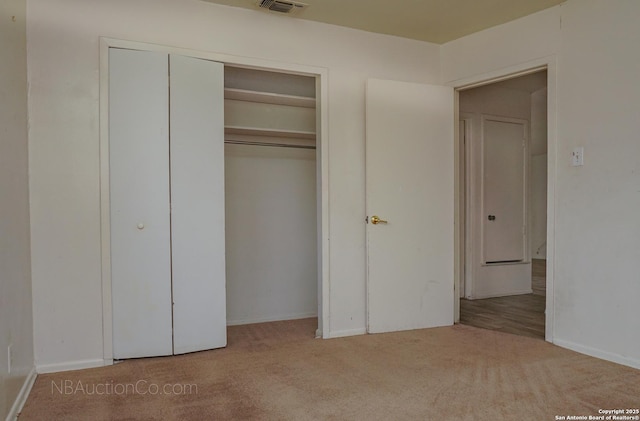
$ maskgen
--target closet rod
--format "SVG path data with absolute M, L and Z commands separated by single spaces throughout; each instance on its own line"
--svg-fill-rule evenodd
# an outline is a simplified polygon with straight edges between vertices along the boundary
M 248 141 L 234 140 L 225 140 L 224 143 L 230 144 L 243 145 L 259 146 L 280 147 L 287 148 L 310 149 L 316 149 L 316 146 L 308 145 L 301 145 L 281 143 L 268 143 Z

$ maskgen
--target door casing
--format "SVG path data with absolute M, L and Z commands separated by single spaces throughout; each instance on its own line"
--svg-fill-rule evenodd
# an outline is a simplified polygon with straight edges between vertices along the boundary
M 470 181 L 470 175 L 467 166 L 467 160 L 469 156 L 469 142 L 471 138 L 473 119 L 472 114 L 460 113 L 458 121 L 463 124 L 458 125 L 459 130 L 457 134 L 457 143 L 459 143 L 459 153 L 456 160 L 458 165 L 457 174 L 460 187 L 457 191 L 460 216 L 462 223 L 456 224 L 456 237 L 461 244 L 460 255 L 459 257 L 461 262 L 460 267 L 459 281 L 459 285 L 456 284 L 457 292 L 457 296 L 462 297 L 467 297 L 470 293 L 469 270 L 465 262 L 468 256 L 471 256 L 472 251 L 469 246 L 465 241 L 467 230 L 471 229 L 471 219 L 466 207 L 470 200 L 470 193 L 468 188 Z M 456 324 L 459 320 L 459 299 L 456 303 L 455 320 Z M 455 95 L 457 98 L 457 91 Z
M 555 231 L 557 144 L 557 58 L 555 54 L 534 60 L 461 79 L 448 82 L 447 85 L 455 88 L 455 116 L 456 136 L 454 144 L 456 160 L 454 187 L 456 192 L 455 199 L 455 214 L 456 228 L 466 225 L 464 207 L 464 202 L 460 199 L 465 187 L 460 177 L 461 154 L 463 149 L 458 131 L 458 122 L 461 117 L 459 109 L 459 92 L 465 90 L 537 72 L 543 70 L 547 70 L 547 90 L 548 94 L 547 107 L 547 245 L 546 292 L 545 329 L 545 341 L 554 343 L 555 281 Z M 456 291 L 460 291 L 461 275 L 465 272 L 464 268 L 469 259 L 469 253 L 464 254 L 465 241 L 461 241 L 459 234 L 455 236 L 455 279 Z M 455 292 L 454 319 L 459 322 L 459 293 Z

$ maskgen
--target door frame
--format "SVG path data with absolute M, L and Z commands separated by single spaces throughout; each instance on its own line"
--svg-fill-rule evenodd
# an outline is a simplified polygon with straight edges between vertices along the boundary
M 460 143 L 459 152 L 457 156 L 458 166 L 457 172 L 460 185 L 457 190 L 458 194 L 460 216 L 461 223 L 456 224 L 456 237 L 460 243 L 460 273 L 456 285 L 457 293 L 460 298 L 470 296 L 472 293 L 471 288 L 469 262 L 472 256 L 473 250 L 469 242 L 466 241 L 467 232 L 472 229 L 472 219 L 467 209 L 468 203 L 470 203 L 470 191 L 468 187 L 470 184 L 470 172 L 467 160 L 470 155 L 470 144 L 469 140 L 472 139 L 473 121 L 473 115 L 470 113 L 459 113 L 458 122 L 464 122 L 464 137 L 461 137 L 459 131 L 457 135 Z M 458 99 L 458 92 L 454 94 Z M 455 315 L 459 315 L 459 308 Z M 459 307 L 459 299 L 457 304 Z M 460 320 L 456 319 L 456 323 Z
M 104 37 L 99 38 L 99 112 L 100 118 L 99 141 L 100 189 L 101 268 L 102 304 L 103 354 L 104 365 L 113 365 L 113 347 L 112 298 L 110 220 L 109 135 L 109 48 L 117 48 L 159 52 L 186 56 L 220 62 L 226 65 L 315 77 L 316 81 L 316 167 L 317 198 L 318 276 L 318 329 L 315 335 L 327 339 L 330 333 L 329 300 L 329 189 L 328 134 L 328 68 L 286 63 L 250 57 L 236 56 L 222 53 L 201 51 L 171 46 L 145 43 Z
M 454 151 L 455 163 L 454 176 L 455 202 L 454 206 L 456 231 L 455 237 L 454 276 L 455 301 L 454 306 L 454 320 L 459 323 L 460 315 L 460 295 L 461 277 L 465 272 L 465 260 L 468 260 L 468 253 L 465 257 L 466 241 L 461 241 L 460 233 L 466 225 L 465 216 L 465 203 L 463 199 L 465 184 L 460 178 L 461 157 L 464 151 L 459 132 L 459 122 L 461 115 L 459 108 L 459 92 L 464 90 L 482 86 L 533 73 L 543 70 L 547 70 L 547 204 L 547 246 L 545 332 L 545 341 L 554 343 L 555 283 L 555 224 L 556 194 L 557 142 L 557 58 L 555 54 L 545 57 L 461 79 L 448 82 L 447 85 L 454 88 L 454 116 L 455 128 Z

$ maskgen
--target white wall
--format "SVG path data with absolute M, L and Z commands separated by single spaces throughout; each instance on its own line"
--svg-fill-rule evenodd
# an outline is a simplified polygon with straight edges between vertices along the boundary
M 640 100 L 640 85 L 636 82 L 640 63 L 640 27 L 636 24 L 640 11 L 640 3 L 635 0 L 569 0 L 561 6 L 445 44 L 442 48 L 443 81 L 447 82 L 510 68 L 550 54 L 556 55 L 558 62 L 556 80 L 550 79 L 551 110 L 550 127 L 557 121 L 557 133 L 550 133 L 554 149 L 548 151 L 551 158 L 557 153 L 557 163 L 550 158 L 550 183 L 555 185 L 555 206 L 551 211 L 555 219 L 555 248 L 548 257 L 553 263 L 553 341 L 562 346 L 640 368 L 640 320 L 637 315 L 637 301 L 640 296 L 640 249 L 637 242 L 640 237 L 640 188 L 640 145 L 637 132 L 637 105 Z M 570 151 L 577 146 L 585 147 L 585 166 L 570 167 Z
M 0 3 L 0 49 L 2 56 L 0 63 L 0 344 L 0 419 L 5 419 L 33 367 L 33 334 L 32 311 L 28 187 L 27 108 L 27 87 L 26 4 L 23 0 L 8 0 Z M 12 346 L 11 373 L 8 366 L 8 345 Z
M 556 252 L 558 286 L 556 296 L 557 337 L 568 344 L 628 359 L 640 368 L 640 319 L 637 312 L 640 293 L 640 220 L 638 216 L 640 205 L 640 144 L 637 127 L 640 92 L 638 77 L 640 66 L 640 28 L 638 22 L 640 3 L 634 0 L 600 1 L 574 1 L 563 6 L 562 33 L 559 56 L 558 105 L 558 164 L 556 226 Z M 577 146 L 584 146 L 586 164 L 582 167 L 569 167 L 570 151 Z
M 531 263 L 485 266 L 481 254 L 482 240 L 482 226 L 486 217 L 482 212 L 482 183 L 483 177 L 481 165 L 482 157 L 482 130 L 481 123 L 483 115 L 501 116 L 529 121 L 531 117 L 531 95 L 526 91 L 503 88 L 492 84 L 462 91 L 459 95 L 459 111 L 467 116 L 471 116 L 471 137 L 467 145 L 469 169 L 469 207 L 471 252 L 467 259 L 467 282 L 470 288 L 466 288 L 466 298 L 482 298 L 529 293 L 531 289 Z
M 329 335 L 365 332 L 364 88 L 368 77 L 437 84 L 439 77 L 439 47 L 431 44 L 191 0 L 30 0 L 28 4 L 29 67 L 31 128 L 30 138 L 33 296 L 36 364 L 42 369 L 51 370 L 99 364 L 103 357 L 101 293 L 99 173 L 99 37 L 103 36 L 327 68 L 329 103 L 329 156 L 330 314 Z
M 508 68 L 537 59 L 556 54 L 558 47 L 560 28 L 560 14 L 561 6 L 556 6 L 528 16 L 452 41 L 441 46 L 441 83 L 451 83 Z
M 227 309 L 227 324 L 241 324 L 317 316 L 317 252 L 316 213 L 316 167 L 315 150 L 243 145 L 225 145 L 225 158 Z

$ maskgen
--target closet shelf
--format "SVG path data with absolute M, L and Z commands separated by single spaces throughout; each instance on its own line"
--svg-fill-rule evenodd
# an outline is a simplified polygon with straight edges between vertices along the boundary
M 232 88 L 224 88 L 224 98 L 229 99 L 252 102 L 301 107 L 308 108 L 316 108 L 316 98 L 264 92 L 247 90 Z
M 245 135 L 256 136 L 282 137 L 287 138 L 310 139 L 315 139 L 316 136 L 315 132 L 301 131 L 277 129 L 248 127 L 232 126 L 225 126 L 225 134 Z

